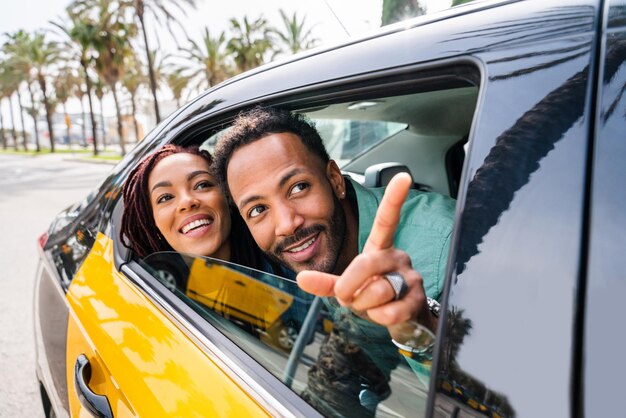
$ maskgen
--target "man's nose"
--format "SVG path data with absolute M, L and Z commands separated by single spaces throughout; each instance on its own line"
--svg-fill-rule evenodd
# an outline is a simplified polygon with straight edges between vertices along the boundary
M 274 207 L 275 227 L 275 232 L 276 236 L 288 236 L 294 234 L 297 229 L 304 223 L 304 219 L 292 205 L 280 205 Z

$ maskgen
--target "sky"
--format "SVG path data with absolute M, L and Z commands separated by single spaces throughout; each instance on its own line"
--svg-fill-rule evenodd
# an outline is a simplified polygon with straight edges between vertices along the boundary
M 307 25 L 313 28 L 314 36 L 319 39 L 321 45 L 344 41 L 352 37 L 361 35 L 379 27 L 383 0 L 309 0 L 305 1 L 283 0 L 229 0 L 225 1 L 205 0 L 196 0 L 197 9 L 188 9 L 187 14 L 179 17 L 190 37 L 198 42 L 205 26 L 209 28 L 211 35 L 215 36 L 222 31 L 229 33 L 229 22 L 231 18 L 240 19 L 246 15 L 251 21 L 263 15 L 273 27 L 281 25 L 279 10 L 284 10 L 289 15 L 296 11 L 299 17 L 306 16 Z M 65 16 L 65 7 L 72 1 L 68 0 L 24 0 L 18 1 L 0 0 L 2 4 L 12 2 L 0 14 L 0 33 L 12 33 L 20 29 L 31 31 L 43 29 L 54 29 L 49 20 L 58 21 L 60 16 Z M 176 45 L 166 29 L 157 25 L 153 21 L 148 23 L 151 48 L 156 48 L 156 33 L 159 32 L 160 50 L 165 52 L 176 53 Z M 424 0 L 430 10 L 449 6 L 450 0 Z M 112 116 L 114 112 L 112 103 L 108 103 L 105 95 L 105 116 Z M 69 101 L 68 112 L 78 112 L 79 105 Z M 2 103 L 2 109 L 6 121 L 9 112 L 7 103 Z M 176 0 L 171 0 L 165 4 L 176 4 Z M 180 31 L 179 42 L 185 38 Z

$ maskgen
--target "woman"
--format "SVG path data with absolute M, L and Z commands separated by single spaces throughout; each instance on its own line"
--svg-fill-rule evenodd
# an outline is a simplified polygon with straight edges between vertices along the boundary
M 261 255 L 238 212 L 230 209 L 226 200 L 209 169 L 212 161 L 209 153 L 194 147 L 184 147 L 168 144 L 146 157 L 131 173 L 123 188 L 124 208 L 121 231 L 129 247 L 141 258 L 158 251 L 172 251 L 221 259 L 254 268 L 266 267 L 266 261 L 261 267 Z

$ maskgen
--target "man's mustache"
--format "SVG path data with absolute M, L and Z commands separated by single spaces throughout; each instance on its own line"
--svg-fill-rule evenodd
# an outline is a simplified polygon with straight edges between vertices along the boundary
M 285 238 L 280 242 L 276 246 L 273 252 L 279 256 L 284 250 L 286 248 L 296 243 L 313 234 L 319 233 L 324 231 L 325 227 L 319 224 L 315 224 L 310 226 L 297 230 L 293 235 Z

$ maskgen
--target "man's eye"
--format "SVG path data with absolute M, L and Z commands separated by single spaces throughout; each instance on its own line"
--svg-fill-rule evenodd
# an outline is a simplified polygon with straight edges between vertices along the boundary
M 160 196 L 159 196 L 156 201 L 158 205 L 159 204 L 165 202 L 173 198 L 173 196 L 169 194 L 164 194 Z
M 301 192 L 310 187 L 308 183 L 303 182 L 295 184 L 291 190 L 291 195 L 297 194 Z
M 204 180 L 199 182 L 195 185 L 194 190 L 198 190 L 210 188 L 214 186 L 215 185 L 211 182 L 207 180 Z
M 261 206 L 256 206 L 254 207 L 248 211 L 248 217 L 250 218 L 254 218 L 260 215 L 265 211 L 265 207 Z

